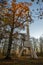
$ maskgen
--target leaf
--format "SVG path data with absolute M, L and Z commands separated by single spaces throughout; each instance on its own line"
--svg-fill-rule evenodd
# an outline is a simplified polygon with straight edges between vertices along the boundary
M 43 0 L 42 1 L 43 3 Z
M 2 18 L 2 20 L 5 24 L 9 23 L 9 22 L 8 18 Z
M 5 16 L 11 16 L 11 14 L 7 13 L 6 12 Z
M 36 2 L 37 5 L 39 2 Z
M 37 12 L 39 10 L 37 7 Z
M 33 2 L 34 2 L 34 0 L 30 0 Z

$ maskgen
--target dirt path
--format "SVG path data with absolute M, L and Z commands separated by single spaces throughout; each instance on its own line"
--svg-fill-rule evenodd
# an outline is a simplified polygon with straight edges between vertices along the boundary
M 37 59 L 26 59 L 20 58 L 22 59 L 18 58 L 20 59 L 15 58 L 17 59 L 7 60 L 0 60 L 0 65 L 43 65 L 43 58 Z

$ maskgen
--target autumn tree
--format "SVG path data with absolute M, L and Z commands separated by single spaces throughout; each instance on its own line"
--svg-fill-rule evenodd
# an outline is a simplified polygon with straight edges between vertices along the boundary
M 6 56 L 6 59 L 10 58 L 11 44 L 12 46 L 13 34 L 14 36 L 13 32 L 15 28 L 24 28 L 24 24 L 27 20 L 28 18 L 28 21 L 30 17 L 30 19 L 29 23 L 31 20 L 31 16 L 29 15 L 30 9 L 29 11 L 29 6 L 32 4 L 30 3 L 25 2 L 21 3 L 23 2 L 18 3 L 12 2 L 11 7 L 9 8 L 4 8 L 6 7 L 2 8 L 2 13 L 0 13 L 1 17 L 2 16 L 1 20 L 3 21 L 4 25 L 5 26 L 9 25 L 10 27 L 9 38 L 9 42 Z M 4 12 L 3 13 L 3 11 L 4 11 Z

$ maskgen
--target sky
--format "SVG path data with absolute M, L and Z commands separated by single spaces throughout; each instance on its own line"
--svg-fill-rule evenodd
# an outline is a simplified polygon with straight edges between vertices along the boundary
M 43 35 L 43 19 L 41 20 L 36 17 L 33 18 L 32 16 L 32 18 L 34 19 L 34 23 L 31 23 L 29 26 L 30 32 L 30 36 L 33 37 L 38 38 Z M 36 12 L 38 13 L 36 14 L 40 14 L 37 12 L 39 11 L 36 11 L 36 9 L 41 7 L 42 9 L 43 7 L 43 2 L 42 4 L 41 0 L 40 1 L 40 6 L 35 3 L 37 2 L 32 3 L 32 6 L 28 8 L 30 8 L 30 10 L 31 12 L 33 8 L 35 11 Z M 31 2 L 31 0 L 15 0 L 18 2 Z M 35 16 L 35 15 L 34 11 L 32 15 L 33 16 Z M 9 4 L 11 1 L 13 0 L 9 0 Z M 21 30 L 24 32 L 27 32 L 25 31 Z M 34 0 L 36 1 L 38 0 Z
M 30 28 L 30 35 L 32 37 L 38 38 L 43 35 L 43 19 L 41 20 L 36 18 L 36 17 L 34 18 L 34 23 L 30 24 L 30 27 L 29 27 Z M 39 5 L 36 5 L 35 1 L 30 8 L 30 10 L 42 7 L 43 8 L 43 3 L 41 3 L 41 0 L 40 0 L 40 6 Z M 17 0 L 18 2 L 32 2 L 30 0 Z M 34 12 L 33 15 L 35 15 Z M 37 12 L 35 11 L 35 12 Z M 35 0 L 36 1 L 36 0 Z

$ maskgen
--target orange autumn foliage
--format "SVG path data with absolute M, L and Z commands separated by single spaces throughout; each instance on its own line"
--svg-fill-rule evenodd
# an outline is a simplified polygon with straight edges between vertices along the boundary
M 4 15 L 9 17 L 13 16 L 12 14 L 13 13 L 14 15 L 15 18 L 17 15 L 18 18 L 21 17 L 25 16 L 26 18 L 26 13 L 27 11 L 30 12 L 29 7 L 30 6 L 32 5 L 30 3 L 28 7 L 28 3 L 24 2 L 25 3 L 20 2 L 22 3 L 18 3 L 12 2 L 11 7 L 9 10 L 11 10 L 13 12 L 11 13 L 10 14 L 8 13 L 7 13 Z M 18 27 L 19 26 L 23 27 L 23 25 L 20 21 L 19 23 L 17 19 L 16 21 L 14 20 L 15 23 L 14 24 Z M 12 24 L 13 23 L 11 19 L 11 22 L 10 20 L 8 21 Z
M 17 3 L 19 4 L 12 2 L 12 10 L 15 11 L 20 8 L 21 9 L 25 10 L 26 11 L 30 11 L 28 6 L 27 6 L 22 3 Z

